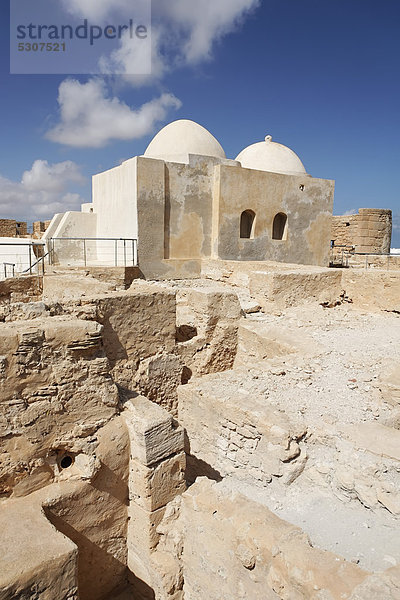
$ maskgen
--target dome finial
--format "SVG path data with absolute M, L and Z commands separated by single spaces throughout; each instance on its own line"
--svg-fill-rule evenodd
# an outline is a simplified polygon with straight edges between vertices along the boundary
M 267 135 L 265 138 L 265 142 L 270 142 L 272 141 L 272 137 L 271 135 Z

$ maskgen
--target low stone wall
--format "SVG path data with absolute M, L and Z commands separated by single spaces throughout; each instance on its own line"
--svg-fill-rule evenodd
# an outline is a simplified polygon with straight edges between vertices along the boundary
M 301 530 L 276 516 L 264 506 L 222 488 L 222 484 L 213 483 L 208 480 L 200 480 L 182 495 L 180 523 L 182 530 L 183 545 L 182 560 L 184 579 L 184 598 L 209 598 L 213 600 L 231 600 L 235 598 L 247 598 L 253 600 L 293 599 L 300 600 L 315 600 L 325 598 L 359 598 L 351 592 L 365 580 L 368 574 L 357 566 L 331 553 L 312 547 L 306 535 Z M 371 594 L 366 594 L 362 600 L 377 598 Z
M 39 276 L 26 276 L 22 277 L 17 277 L 4 280 L 5 281 L 0 281 L 0 306 L 5 304 L 21 302 L 23 303 L 34 302 L 40 300 L 43 292 L 43 278 Z
M 45 494 L 42 490 L 28 497 L 14 500 L 10 503 L 3 504 L 0 513 L 0 524 L 3 550 L 0 554 L 0 596 L 2 600 L 7 600 L 39 598 L 43 600 L 78 600 L 78 563 L 78 555 L 77 546 L 69 539 L 56 530 L 46 518 L 42 510 Z
M 195 472 L 202 465 L 222 476 L 234 474 L 236 478 L 258 486 L 264 486 L 271 482 L 273 477 L 278 477 L 289 484 L 303 470 L 306 459 L 301 446 L 301 440 L 307 431 L 301 423 L 290 423 L 286 416 L 267 404 L 264 398 L 256 397 L 241 389 L 238 381 L 222 379 L 217 375 L 208 375 L 179 388 L 179 422 L 185 427 L 190 444 L 191 465 Z

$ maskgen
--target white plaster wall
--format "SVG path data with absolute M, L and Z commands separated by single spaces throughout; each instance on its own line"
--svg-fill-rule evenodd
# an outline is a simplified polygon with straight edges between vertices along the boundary
M 97 217 L 96 238 L 138 239 L 137 198 L 137 156 L 108 171 L 95 175 L 92 180 L 93 200 L 92 204 L 93 210 Z M 128 266 L 133 264 L 134 256 L 134 251 L 132 243 L 117 242 L 102 240 L 98 243 L 98 259 L 102 264 L 123 266 L 124 264 Z
M 93 209 L 97 216 L 97 237 L 116 238 L 137 238 L 137 156 L 108 171 L 93 176 Z
M 93 212 L 93 204 L 91 203 L 83 203 L 81 206 L 81 212 L 88 213 Z
M 96 238 L 96 215 L 93 213 L 84 213 L 75 211 L 65 212 L 52 236 L 53 259 L 55 263 L 80 266 L 85 264 L 84 255 L 84 249 L 86 248 L 86 260 L 92 264 L 97 262 L 98 255 L 97 242 L 85 241 L 85 248 L 83 240 L 63 240 L 62 238 Z
M 61 221 L 65 214 L 66 213 L 56 213 L 53 217 L 49 226 L 42 236 L 42 240 L 46 242 L 47 241 L 53 237 Z
M 34 240 L 27 238 L 9 238 L 5 237 L 0 239 L 0 280 L 5 279 L 4 263 L 11 263 L 15 265 L 15 274 L 21 273 L 29 268 L 30 264 L 29 255 L 29 243 L 32 243 Z M 12 268 L 7 266 L 7 277 L 12 277 Z M 32 265 L 37 259 L 33 252 L 31 255 Z

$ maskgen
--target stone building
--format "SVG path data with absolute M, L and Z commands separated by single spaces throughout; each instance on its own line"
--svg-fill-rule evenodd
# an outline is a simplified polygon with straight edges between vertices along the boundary
M 387 209 L 381 209 L 361 208 L 357 214 L 353 215 L 332 216 L 332 239 L 334 243 L 334 247 L 342 247 L 360 253 L 385 254 L 390 254 L 392 227 L 392 211 Z
M 49 226 L 51 222 L 51 220 L 48 220 L 44 221 L 37 221 L 33 222 L 33 237 L 36 239 L 40 239 L 43 235 Z
M 27 223 L 18 221 L 11 219 L 0 219 L 0 237 L 22 237 L 27 236 Z
M 82 205 L 82 211 L 55 215 L 43 238 L 133 238 L 138 240 L 139 267 L 145 276 L 159 279 L 179 276 L 194 277 L 200 274 L 202 261 L 208 259 L 239 261 L 262 261 L 266 260 L 328 266 L 334 186 L 334 181 L 311 177 L 306 171 L 300 159 L 291 149 L 273 141 L 270 136 L 246 148 L 233 160 L 227 159 L 221 144 L 201 125 L 189 120 L 181 120 L 168 124 L 153 139 L 143 155 L 135 157 L 112 169 L 94 176 L 92 203 Z M 60 262 L 73 260 L 71 246 L 67 246 L 64 255 L 59 244 L 57 257 Z M 92 250 L 92 259 L 104 263 L 105 258 L 99 246 Z

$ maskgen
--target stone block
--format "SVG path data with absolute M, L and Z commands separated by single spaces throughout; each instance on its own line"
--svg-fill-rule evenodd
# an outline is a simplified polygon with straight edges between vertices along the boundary
M 153 511 L 163 507 L 177 495 L 183 493 L 186 488 L 185 478 L 186 456 L 184 451 L 163 461 L 152 467 L 147 467 L 136 460 L 131 460 L 129 480 L 130 499 L 147 511 Z
M 128 508 L 128 531 L 127 535 L 128 551 L 128 567 L 130 567 L 129 560 L 130 553 L 147 554 L 156 547 L 159 540 L 159 535 L 156 530 L 163 518 L 165 511 L 165 506 L 155 511 L 149 511 L 141 507 L 135 502 L 131 502 Z
M 150 466 L 174 454 L 181 452 L 184 447 L 184 431 L 166 410 L 142 396 L 138 396 L 128 401 L 124 415 L 129 432 L 131 441 L 131 458 L 136 460 L 146 466 Z

